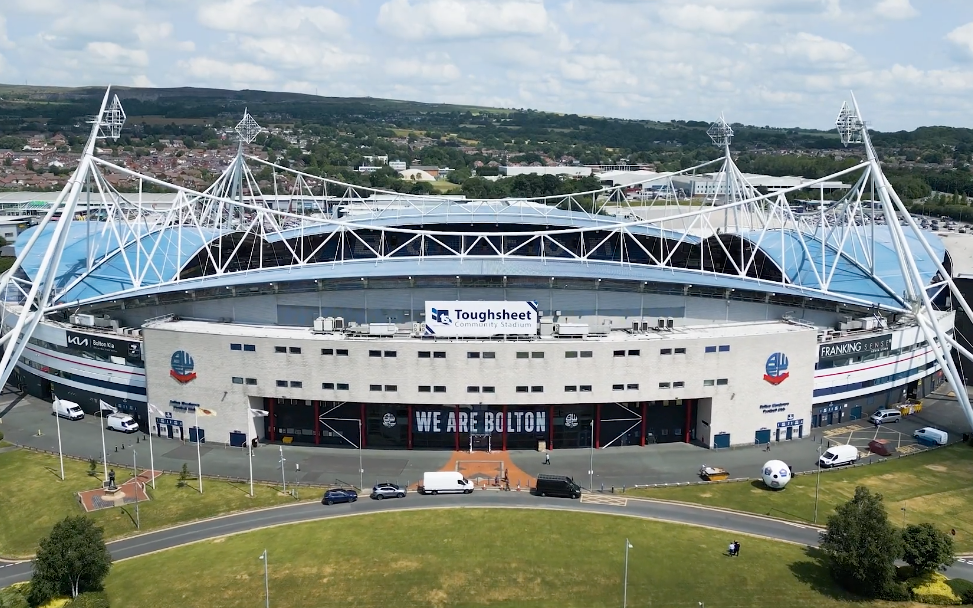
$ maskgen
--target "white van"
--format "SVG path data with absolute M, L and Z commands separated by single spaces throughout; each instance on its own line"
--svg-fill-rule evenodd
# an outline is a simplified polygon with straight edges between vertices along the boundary
M 456 493 L 472 493 L 474 486 L 473 482 L 466 479 L 460 472 L 450 471 L 444 472 L 428 472 L 424 473 L 423 480 L 418 486 L 418 493 L 423 494 Z
M 827 468 L 850 464 L 852 464 L 858 460 L 859 454 L 857 447 L 850 445 L 837 445 L 829 448 L 819 459 L 819 466 Z
M 896 409 L 880 409 L 870 416 L 869 421 L 875 425 L 887 423 L 896 423 L 900 421 L 902 417 L 902 415 L 900 411 Z
M 84 418 L 84 413 L 80 406 L 76 403 L 69 401 L 58 399 L 52 403 L 52 414 L 64 418 L 71 420 L 79 420 Z
M 112 414 L 106 417 L 107 422 L 106 429 L 128 433 L 133 433 L 138 431 L 139 429 L 138 425 L 130 415 L 124 414 Z
M 919 440 L 923 440 L 929 443 L 940 445 L 946 445 L 948 442 L 948 434 L 944 431 L 939 430 L 931 427 L 926 427 L 917 430 L 913 433 L 913 437 Z

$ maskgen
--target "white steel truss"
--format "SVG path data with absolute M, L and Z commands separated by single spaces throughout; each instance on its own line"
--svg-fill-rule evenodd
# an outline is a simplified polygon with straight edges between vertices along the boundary
M 844 144 L 864 143 L 865 160 L 842 171 L 776 192 L 759 192 L 737 168 L 729 148 L 734 132 L 722 117 L 707 130 L 723 157 L 678 172 L 658 174 L 633 183 L 577 193 L 527 198 L 457 200 L 441 196 L 413 195 L 355 185 L 293 169 L 246 152 L 261 129 L 248 111 L 237 126 L 238 154 L 213 184 L 203 192 L 174 185 L 95 156 L 95 142 L 106 137 L 117 138 L 125 119 L 124 109 L 107 91 L 76 171 L 22 248 L 13 266 L 0 280 L 6 303 L 2 315 L 0 381 L 6 382 L 35 326 L 47 312 L 146 294 L 200 288 L 217 277 L 252 283 L 273 273 L 314 267 L 320 279 L 340 265 L 407 261 L 463 263 L 472 260 L 541 264 L 568 263 L 601 274 L 678 271 L 674 282 L 700 275 L 743 281 L 757 291 L 781 292 L 912 315 L 931 345 L 938 338 L 937 357 L 973 428 L 973 411 L 946 344 L 969 356 L 939 325 L 932 300 L 938 291 L 949 290 L 953 302 L 973 317 L 937 253 L 922 234 L 885 177 L 855 102 L 843 106 L 836 123 Z M 712 192 L 691 201 L 680 195 L 679 183 L 719 163 Z M 142 190 L 147 184 L 173 192 L 171 205 L 157 209 L 143 203 Z M 838 201 L 823 201 L 823 185 L 843 177 L 854 183 Z M 852 276 L 876 287 L 875 293 L 852 293 L 838 284 Z M 81 259 L 63 259 L 67 242 L 77 239 L 82 230 L 85 252 Z M 251 167 L 271 168 L 272 192 L 264 192 Z M 914 253 L 935 261 L 936 277 L 920 272 Z M 138 187 L 136 193 L 123 193 L 113 186 L 121 178 Z M 891 249 L 895 258 L 894 277 L 881 262 Z

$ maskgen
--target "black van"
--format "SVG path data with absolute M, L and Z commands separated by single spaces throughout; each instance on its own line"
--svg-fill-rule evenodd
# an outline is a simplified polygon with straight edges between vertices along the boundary
M 580 498 L 581 494 L 581 487 L 575 483 L 571 477 L 566 476 L 541 474 L 537 477 L 535 494 L 539 496 L 549 496 L 571 498 Z

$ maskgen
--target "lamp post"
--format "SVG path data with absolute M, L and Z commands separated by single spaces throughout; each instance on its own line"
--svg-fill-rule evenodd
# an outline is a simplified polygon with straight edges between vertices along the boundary
M 134 449 L 132 450 L 133 456 L 133 468 L 135 476 L 133 480 L 135 488 L 134 490 L 135 498 L 135 503 L 136 525 L 137 529 L 140 529 L 139 503 L 139 499 L 138 495 L 139 487 L 137 463 L 137 453 Z
M 198 461 L 199 493 L 203 494 L 201 465 L 200 436 L 200 429 L 198 425 L 198 415 L 199 407 L 193 408 L 194 414 L 194 422 L 196 429 L 197 459 Z
M 61 435 L 59 422 L 60 418 L 60 414 L 58 410 L 60 409 L 60 400 L 55 397 L 55 415 L 57 428 L 59 457 L 60 461 L 60 467 L 61 479 L 63 482 L 65 478 L 63 460 L 63 454 L 61 444 Z
M 282 486 L 283 486 L 282 490 L 286 495 L 286 484 L 285 463 L 285 459 L 283 453 L 282 445 L 279 446 L 280 454 L 280 461 L 279 461 L 282 474 Z
M 158 424 L 159 418 L 164 416 L 164 412 L 149 402 L 148 407 L 149 421 L 149 429 L 150 463 L 150 467 L 154 472 L 154 454 L 152 438 L 152 432 L 154 428 L 159 428 L 160 425 Z M 151 424 L 153 415 L 157 414 L 158 416 L 156 420 L 157 424 L 155 425 Z M 152 477 L 152 485 L 153 489 L 156 489 L 155 476 L 153 472 Z
M 900 509 L 902 513 L 903 529 L 907 528 L 906 527 L 906 507 L 902 506 Z
M 627 587 L 628 573 L 629 551 L 633 547 L 626 537 L 625 546 L 625 564 L 623 584 L 623 608 L 627 608 Z
M 358 422 L 359 428 L 359 441 L 358 445 L 359 461 L 359 470 L 360 476 L 359 491 L 363 491 L 363 467 L 362 454 L 363 432 L 362 422 L 359 418 Z
M 820 482 L 821 462 L 820 463 L 821 455 L 821 448 L 820 444 L 817 448 L 818 457 L 817 466 L 816 484 L 815 491 L 815 497 L 814 512 L 813 523 L 816 523 L 817 519 L 818 509 L 818 503 Z
M 264 562 L 265 578 L 265 607 L 269 608 L 270 605 L 269 600 L 269 587 L 268 554 L 266 548 L 258 559 L 262 560 Z
M 589 421 L 590 431 L 590 439 L 589 462 L 589 492 L 593 492 L 593 464 L 594 442 L 594 437 L 593 424 L 594 420 L 593 419 Z
M 105 418 L 104 420 L 105 410 L 102 406 L 103 401 L 99 401 L 99 414 L 101 430 L 101 436 L 103 452 L 103 458 L 104 480 L 106 483 L 108 480 L 107 457 L 105 434 L 104 432 L 105 428 Z

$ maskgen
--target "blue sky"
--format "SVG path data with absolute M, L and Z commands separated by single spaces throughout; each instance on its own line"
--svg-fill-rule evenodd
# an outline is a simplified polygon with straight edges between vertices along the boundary
M 0 82 L 68 86 L 113 84 L 163 87 L 186 86 L 280 90 L 339 96 L 365 96 L 523 108 L 631 118 L 713 120 L 723 111 L 728 121 L 761 125 L 830 128 L 841 104 L 854 89 L 867 122 L 878 130 L 911 129 L 925 124 L 973 127 L 973 3 L 968 0 L 109 0 L 0 0 Z

